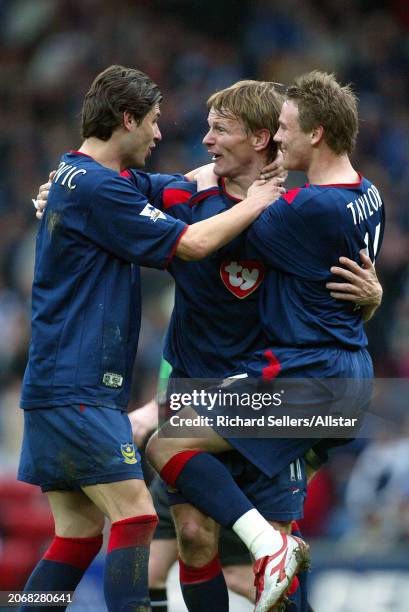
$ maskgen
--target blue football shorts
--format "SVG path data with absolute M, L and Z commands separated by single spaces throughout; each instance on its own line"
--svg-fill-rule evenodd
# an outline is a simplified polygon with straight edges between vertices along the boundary
M 55 490 L 78 490 L 82 487 L 96 484 L 113 482 L 131 479 L 143 479 L 140 456 L 133 443 L 131 424 L 125 411 L 103 407 L 85 406 L 81 405 L 24 410 L 24 432 L 18 472 L 18 479 L 41 487 L 44 492 Z
M 226 391 L 246 394 L 251 396 L 254 391 L 265 391 L 271 387 L 271 393 L 280 389 L 280 384 L 285 390 L 285 400 L 282 408 L 276 408 L 289 415 L 336 414 L 347 407 L 349 415 L 359 416 L 367 410 L 371 399 L 373 370 L 370 356 L 365 349 L 354 351 L 334 348 L 302 349 L 279 348 L 274 350 L 276 361 L 282 367 L 279 374 L 273 381 L 263 381 L 263 371 L 268 363 L 263 350 L 255 354 L 254 358 L 243 369 L 247 376 L 233 381 Z M 247 435 L 240 438 L 240 431 L 235 432 L 223 425 L 217 424 L 217 415 L 260 416 L 245 405 L 238 407 L 227 408 L 217 400 L 211 411 L 204 405 L 194 406 L 195 412 L 202 417 L 210 416 L 213 420 L 211 428 L 231 444 L 230 445 L 267 476 L 271 478 L 279 474 L 289 465 L 304 454 L 319 441 L 319 437 L 303 438 L 295 431 L 294 437 L 268 437 L 270 429 L 263 427 L 258 431 L 241 430 Z M 349 430 L 343 429 L 349 434 L 344 437 L 351 438 Z M 336 434 L 339 430 L 335 429 L 330 432 Z M 287 383 L 281 381 L 288 378 Z
M 237 451 L 228 451 L 214 456 L 224 464 L 237 484 L 257 510 L 261 513 L 266 520 L 271 520 L 287 522 L 303 518 L 304 504 L 307 492 L 307 481 L 305 469 L 305 460 L 301 457 L 296 459 L 283 468 L 280 472 L 273 477 L 269 477 Z M 169 504 L 174 505 L 187 502 L 179 491 L 168 493 Z

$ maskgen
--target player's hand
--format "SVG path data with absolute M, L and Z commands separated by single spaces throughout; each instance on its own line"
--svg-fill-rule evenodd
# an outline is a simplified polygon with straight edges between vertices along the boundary
M 36 215 L 37 219 L 41 219 L 43 215 L 45 209 L 47 205 L 48 196 L 52 184 L 52 180 L 54 176 L 56 171 L 54 170 L 49 173 L 49 181 L 46 183 L 40 186 L 38 195 L 37 195 L 36 199 L 32 199 L 33 204 L 36 210 Z
M 213 163 L 200 167 L 194 175 L 194 179 L 197 183 L 197 190 L 200 191 L 207 189 L 211 187 L 217 187 L 218 183 L 218 178 L 214 172 L 214 164 Z
M 247 194 L 248 197 L 254 197 L 258 198 L 260 204 L 264 204 L 263 208 L 265 208 L 279 198 L 286 190 L 282 185 L 283 181 L 283 177 L 276 177 L 267 181 L 258 179 L 249 187 Z
M 205 165 L 203 165 L 201 166 L 189 171 L 190 172 L 185 172 L 183 173 L 186 180 L 187 179 L 189 181 L 193 181 L 195 180 L 195 176 Z M 205 164 L 207 165 L 205 166 L 209 165 L 210 164 Z
M 136 445 L 140 447 L 147 436 L 150 433 L 158 427 L 158 405 L 156 399 L 153 399 L 143 406 L 129 413 L 128 416 L 130 420 L 132 429 L 133 439 Z
M 284 167 L 283 162 L 283 153 L 279 150 L 275 159 L 267 165 L 263 167 L 260 173 L 260 180 L 268 180 L 276 177 L 280 177 L 284 183 L 287 178 L 288 174 Z
M 330 295 L 336 299 L 353 302 L 360 306 L 370 306 L 375 307 L 379 306 L 382 300 L 383 291 L 376 274 L 375 268 L 367 254 L 362 249 L 360 256 L 362 263 L 362 267 L 352 260 L 346 257 L 340 257 L 339 260 L 343 267 L 333 266 L 330 270 L 332 274 L 342 277 L 345 282 L 330 282 L 325 285 L 330 291 Z

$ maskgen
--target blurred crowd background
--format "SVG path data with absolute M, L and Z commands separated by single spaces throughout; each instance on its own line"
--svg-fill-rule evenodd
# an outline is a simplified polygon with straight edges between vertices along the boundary
M 201 140 L 206 130 L 206 99 L 210 93 L 245 77 L 289 83 L 295 75 L 316 68 L 334 72 L 342 82 L 351 82 L 360 99 L 360 133 L 353 164 L 380 188 L 387 206 L 387 229 L 377 269 L 384 288 L 383 304 L 367 331 L 378 378 L 409 378 L 409 5 L 407 0 L 288 0 L 279 3 L 272 0 L 87 0 L 0 0 L 0 468 L 0 476 L 14 475 L 21 435 L 22 416 L 17 405 L 30 334 L 30 293 L 36 225 L 31 199 L 56 165 L 62 152 L 80 146 L 79 115 L 83 97 L 94 76 L 112 62 L 142 68 L 158 83 L 164 95 L 160 125 L 163 141 L 150 161 L 148 170 L 167 172 L 186 171 L 210 160 Z M 396 543 L 409 547 L 409 426 L 403 420 L 395 430 L 337 451 L 312 487 L 305 529 L 310 538 L 338 539 L 348 549 L 388 549 Z M 142 335 L 136 364 L 132 408 L 151 398 L 155 387 L 162 340 L 172 298 L 172 283 L 166 274 L 144 271 L 144 298 Z M 7 525 L 0 523 L 0 557 L 6 546 Z M 8 494 L 5 488 L 0 504 L 7 504 Z

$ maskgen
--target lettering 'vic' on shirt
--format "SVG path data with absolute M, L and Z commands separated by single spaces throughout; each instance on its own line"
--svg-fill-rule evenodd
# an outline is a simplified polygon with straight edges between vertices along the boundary
M 54 178 L 47 205 L 37 236 L 35 267 L 32 297 L 32 338 L 23 385 L 21 404 L 23 408 L 41 408 L 81 403 L 122 409 L 128 404 L 132 370 L 137 347 L 140 324 L 140 288 L 139 265 L 164 269 L 170 262 L 179 238 L 186 227 L 185 223 L 170 217 L 155 207 L 156 198 L 160 198 L 164 187 L 176 180 L 180 180 L 180 176 L 138 174 L 137 185 L 112 170 L 105 168 L 84 154 L 73 152 L 64 155 Z

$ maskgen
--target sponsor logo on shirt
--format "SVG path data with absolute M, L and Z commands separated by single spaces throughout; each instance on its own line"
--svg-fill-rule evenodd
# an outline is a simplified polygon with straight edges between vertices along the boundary
M 229 291 L 240 299 L 245 298 L 252 293 L 259 287 L 265 276 L 265 271 L 261 262 L 254 260 L 246 260 L 234 261 L 226 260 L 221 263 L 220 272 L 221 279 Z
M 145 207 L 140 213 L 140 216 L 144 216 L 149 217 L 154 223 L 158 219 L 167 219 L 166 215 L 159 210 L 155 208 L 155 207 L 148 203 Z
M 122 462 L 129 464 L 133 464 L 137 463 L 137 459 L 135 455 L 135 449 L 133 443 L 124 443 L 126 444 L 121 444 L 121 453 L 124 459 L 124 461 Z
M 119 374 L 111 372 L 105 372 L 103 375 L 102 382 L 106 387 L 113 388 L 119 388 L 122 386 L 123 382 L 123 376 Z

